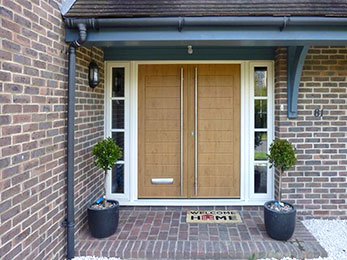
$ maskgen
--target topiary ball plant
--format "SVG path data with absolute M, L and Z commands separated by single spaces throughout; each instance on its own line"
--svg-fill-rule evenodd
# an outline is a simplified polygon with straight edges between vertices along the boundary
M 92 153 L 95 157 L 95 165 L 103 169 L 105 174 L 104 179 L 104 196 L 103 205 L 106 206 L 106 186 L 105 184 L 107 176 L 108 171 L 112 169 L 117 162 L 122 156 L 122 152 L 120 147 L 119 146 L 115 144 L 114 140 L 110 137 L 98 142 L 92 149 Z
M 270 153 L 266 155 L 270 163 L 270 168 L 274 167 L 280 171 L 279 182 L 279 196 L 278 201 L 281 202 L 281 196 L 282 190 L 281 192 L 282 177 L 283 173 L 290 168 L 295 165 L 297 160 L 295 156 L 295 148 L 292 147 L 291 143 L 286 140 L 275 139 L 273 142 L 270 146 Z

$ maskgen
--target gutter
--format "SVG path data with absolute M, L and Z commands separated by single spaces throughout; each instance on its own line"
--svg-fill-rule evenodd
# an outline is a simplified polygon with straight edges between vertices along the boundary
M 103 28 L 123 28 L 146 27 L 177 27 L 180 32 L 185 27 L 212 26 L 275 26 L 280 28 L 281 30 L 289 26 L 347 26 L 347 18 L 325 17 L 289 17 L 285 16 L 281 17 L 248 17 L 244 16 L 242 17 L 160 17 L 138 18 L 88 18 L 90 19 L 82 18 L 65 18 L 65 23 L 68 29 L 76 29 L 80 23 L 86 24 L 88 28 L 92 28 L 96 29 Z
M 67 260 L 74 258 L 74 145 L 75 119 L 74 121 L 75 113 L 75 91 L 76 57 L 76 49 L 82 45 L 87 39 L 87 28 L 86 23 L 78 23 L 77 27 L 79 31 L 79 38 L 76 40 L 70 43 L 69 48 L 68 75 L 68 107 L 67 130 L 67 219 L 63 222 L 63 226 L 67 228 Z

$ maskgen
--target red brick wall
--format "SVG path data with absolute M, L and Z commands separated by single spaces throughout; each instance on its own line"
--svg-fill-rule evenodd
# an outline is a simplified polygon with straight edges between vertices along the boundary
M 93 157 L 91 151 L 96 142 L 102 140 L 104 136 L 104 75 L 103 50 L 96 48 L 82 48 L 78 49 L 76 61 L 77 61 L 76 72 L 76 85 L 75 138 L 75 215 L 76 221 L 75 226 L 76 234 L 86 223 L 86 204 L 101 196 L 103 191 L 104 172 L 95 166 Z M 100 70 L 100 83 L 93 91 L 88 84 L 88 66 L 91 60 L 90 56 L 96 61 Z
M 298 166 L 284 174 L 283 182 L 283 198 L 296 204 L 300 218 L 307 218 L 312 216 L 328 218 L 333 217 L 347 218 L 347 184 L 346 180 L 347 172 L 347 75 L 347 47 L 314 47 L 309 50 L 305 61 L 299 90 L 298 111 L 298 117 L 294 119 L 287 119 L 287 110 L 286 87 L 287 73 L 286 48 L 280 48 L 276 49 L 275 70 L 275 134 L 277 138 L 286 139 L 293 143 L 297 150 Z M 314 117 L 315 108 L 324 109 L 324 117 Z M 281 103 L 285 107 L 284 111 L 280 111 Z M 276 183 L 278 184 L 276 175 Z
M 67 96 L 67 46 L 64 40 L 64 28 L 60 13 L 55 0 L 0 0 L 0 112 L 0 259 L 20 260 L 65 259 L 66 231 L 60 226 L 66 215 L 66 142 Z M 85 206 L 94 197 L 100 195 L 102 177 L 94 166 L 90 151 L 94 143 L 103 137 L 104 107 L 103 84 L 94 90 L 88 88 L 87 77 L 88 66 L 90 59 L 90 49 L 82 48 L 77 52 L 76 129 L 75 165 L 76 233 L 85 222 Z M 94 56 L 103 70 L 103 51 L 94 48 Z

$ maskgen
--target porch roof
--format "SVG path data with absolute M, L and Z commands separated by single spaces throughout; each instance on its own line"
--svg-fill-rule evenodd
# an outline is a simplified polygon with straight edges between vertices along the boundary
M 185 46 L 189 45 L 204 46 L 276 46 L 343 45 L 347 45 L 347 17 L 288 17 L 284 16 L 280 17 L 274 17 L 270 16 L 262 17 L 254 17 L 248 16 L 236 17 L 224 16 L 216 17 L 211 16 L 207 17 L 159 17 L 137 18 L 65 18 L 66 29 L 66 41 L 71 42 L 79 37 L 79 33 L 78 26 L 84 23 L 88 31 L 88 35 L 85 45 L 90 45 L 108 47 L 112 46 L 117 47 L 123 46 L 127 47 L 131 47 L 139 46 L 143 47 L 156 46 Z
M 331 45 L 335 46 L 342 45 L 347 46 L 347 17 L 341 17 L 278 17 L 269 16 L 261 17 L 242 16 L 242 17 L 223 16 L 217 17 L 207 16 L 205 17 L 163 17 L 129 18 L 65 18 L 67 42 L 78 41 L 82 36 L 85 41 L 85 45 L 108 47 L 181 47 L 191 45 L 205 47 L 230 47 L 234 46 L 240 47 L 289 46 L 288 51 L 288 89 L 288 117 L 295 118 L 297 114 L 298 91 L 302 69 L 309 46 L 316 45 Z M 342 10 L 347 11 L 346 7 Z
M 298 0 L 294 1 L 286 0 L 252 0 L 248 1 L 236 0 L 210 0 L 206 1 L 196 0 L 174 0 L 170 1 L 146 0 L 126 0 L 121 1 L 117 0 L 76 0 L 69 11 L 65 13 L 65 17 L 93 17 L 97 18 L 108 17 L 118 18 L 131 17 L 170 17 L 179 16 L 183 17 L 210 16 L 325 16 L 334 17 L 347 16 L 347 2 L 344 0 Z

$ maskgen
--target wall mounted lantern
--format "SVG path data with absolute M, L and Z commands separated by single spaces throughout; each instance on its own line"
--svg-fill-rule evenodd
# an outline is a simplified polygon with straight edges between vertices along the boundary
M 89 65 L 89 73 L 88 77 L 89 81 L 89 85 L 91 88 L 95 88 L 99 83 L 99 69 L 96 63 L 92 60 Z

